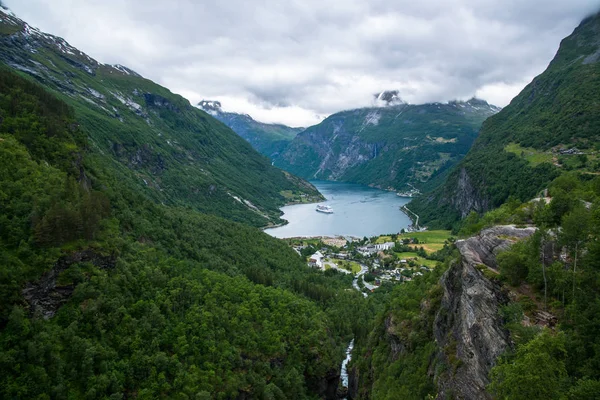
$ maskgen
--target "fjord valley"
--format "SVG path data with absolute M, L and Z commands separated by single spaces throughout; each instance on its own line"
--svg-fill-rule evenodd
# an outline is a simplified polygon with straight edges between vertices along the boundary
M 496 113 L 501 109 L 482 100 L 473 98 L 467 101 L 450 101 L 446 103 L 408 104 L 401 100 L 396 89 L 375 94 L 373 107 L 336 112 L 317 125 L 302 129 L 258 123 L 246 115 L 223 112 L 219 102 L 202 101 L 198 106 L 223 122 L 251 144 L 258 151 L 272 159 L 274 165 L 305 179 L 328 180 L 362 184 L 387 190 L 405 191 L 434 189 L 458 161 L 462 159 L 470 148 L 478 134 L 479 127 L 486 118 Z
M 181 96 L 122 65 L 104 65 L 61 38 L 38 30 L 0 4 L 0 399 L 540 399 L 577 400 L 600 398 L 600 264 L 600 181 L 598 165 L 600 13 L 587 17 L 561 44 L 549 66 L 503 109 L 478 100 L 406 104 L 396 90 L 379 93 L 374 106 L 339 111 L 303 130 L 259 122 L 247 115 L 224 112 L 218 102 L 201 101 L 197 108 Z M 408 206 L 419 218 L 418 226 L 383 225 L 364 237 L 304 237 L 277 239 L 260 230 L 282 224 L 282 206 L 307 207 L 324 221 L 335 214 L 316 214 L 315 203 L 334 204 L 337 196 L 306 181 L 313 178 L 356 183 L 324 182 L 317 185 L 367 185 L 416 195 Z M 285 72 L 268 79 L 252 76 L 272 97 Z M 403 204 L 410 199 L 361 186 L 374 200 L 388 196 Z M 230 73 L 238 60 L 230 53 L 223 74 L 240 84 Z M 135 16 L 145 21 L 158 6 L 154 3 Z M 352 200 L 353 212 L 368 214 L 360 198 Z M 194 30 L 210 21 L 205 14 L 197 13 Z M 284 39 L 288 50 L 302 41 L 300 36 Z M 221 33 L 213 41 L 230 47 L 233 42 Z M 293 87 L 277 88 L 284 104 Z M 240 7 L 245 21 L 261 16 Z M 381 213 L 387 224 L 394 219 L 389 216 L 393 205 Z M 204 74 L 202 79 L 218 81 L 219 76 Z M 333 52 L 338 63 L 345 60 L 341 52 Z M 200 45 L 203 57 L 213 54 Z

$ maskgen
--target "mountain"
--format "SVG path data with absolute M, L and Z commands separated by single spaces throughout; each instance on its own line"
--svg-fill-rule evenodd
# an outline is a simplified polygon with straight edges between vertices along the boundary
M 449 226 L 473 211 L 481 213 L 499 206 L 511 195 L 523 201 L 532 198 L 556 176 L 570 170 L 577 170 L 590 176 L 600 171 L 600 166 L 596 154 L 600 137 L 600 45 L 600 16 L 596 14 L 584 20 L 573 33 L 562 41 L 556 55 L 544 72 L 535 79 L 499 113 L 485 121 L 480 134 L 469 153 L 454 169 L 443 186 L 412 202 L 410 208 L 421 216 L 421 220 L 432 226 Z
M 303 131 L 305 128 L 294 128 L 279 124 L 269 124 L 258 122 L 248 115 L 229 112 L 224 112 L 221 107 L 221 103 L 217 101 L 202 100 L 197 106 L 217 119 L 229 127 L 235 132 L 250 143 L 254 149 L 271 159 L 278 156 L 287 146 L 299 132 Z
M 401 98 L 398 90 L 392 90 L 388 91 L 384 91 L 374 95 L 376 105 L 381 106 L 391 106 L 395 105 L 406 104 Z
M 319 194 L 311 185 L 271 166 L 269 160 L 255 152 L 249 144 L 224 125 L 208 114 L 190 105 L 188 101 L 123 66 L 101 64 L 58 37 L 44 33 L 22 21 L 5 8 L 0 10 L 0 61 L 19 73 L 27 75 L 54 92 L 74 109 L 79 124 L 88 137 L 96 157 L 111 159 L 119 171 L 119 178 L 144 192 L 159 203 L 188 207 L 234 220 L 262 226 L 281 222 L 279 207 L 305 193 L 318 199 Z
M 477 136 L 480 124 L 500 109 L 480 99 L 472 99 L 466 102 L 454 101 L 445 104 L 439 103 L 412 105 L 403 103 L 399 97 L 397 91 L 387 91 L 374 96 L 376 102 L 386 106 L 350 110 L 333 114 L 319 124 L 299 133 L 282 154 L 275 159 L 275 165 L 304 178 L 335 180 L 361 183 L 387 189 L 404 190 L 410 189 L 409 184 L 421 189 L 434 185 L 444 177 L 447 171 L 465 155 Z
M 5 10 L 1 11 L 0 57 L 10 65 L 0 65 L 0 326 L 0 398 L 285 398 L 291 392 L 296 399 L 335 398 L 345 346 L 366 315 L 363 297 L 350 288 L 353 277 L 333 271 L 321 272 L 306 266 L 305 260 L 286 244 L 249 225 L 267 221 L 249 204 L 270 209 L 261 196 L 275 195 L 286 186 L 295 191 L 303 183 L 275 169 L 231 130 L 179 97 L 123 67 L 102 66 L 54 36 L 38 32 Z M 195 184 L 213 185 L 204 194 Z

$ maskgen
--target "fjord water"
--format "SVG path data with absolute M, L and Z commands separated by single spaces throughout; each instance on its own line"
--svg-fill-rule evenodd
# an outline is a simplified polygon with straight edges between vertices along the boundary
M 344 235 L 360 237 L 399 232 L 402 228 L 406 228 L 412 221 L 400 210 L 401 206 L 408 203 L 411 199 L 399 197 L 395 193 L 372 188 L 365 185 L 325 181 L 310 181 L 323 195 L 327 200 L 318 204 L 329 205 L 334 209 L 334 214 L 326 214 L 315 211 L 317 204 L 303 204 L 282 207 L 284 214 L 282 218 L 288 221 L 287 225 L 265 230 L 266 233 L 278 238 L 283 238 L 303 236 L 327 236 Z

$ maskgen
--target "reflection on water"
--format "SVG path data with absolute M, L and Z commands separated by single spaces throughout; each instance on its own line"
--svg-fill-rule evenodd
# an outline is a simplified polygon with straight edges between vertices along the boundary
M 264 230 L 271 235 L 280 238 L 300 236 L 323 236 L 346 235 L 360 237 L 399 232 L 402 228 L 406 228 L 411 222 L 409 218 L 399 210 L 399 207 L 409 202 L 409 198 L 401 198 L 394 193 L 371 188 L 363 185 L 323 181 L 311 181 L 327 200 L 319 204 L 331 206 L 334 210 L 334 214 L 324 214 L 315 211 L 317 204 L 305 204 L 282 207 L 283 218 L 290 222 L 285 226 Z

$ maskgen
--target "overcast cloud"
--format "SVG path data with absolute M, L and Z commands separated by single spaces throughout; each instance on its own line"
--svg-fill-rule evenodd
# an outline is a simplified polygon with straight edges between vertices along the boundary
M 120 63 L 186 97 L 194 104 L 203 99 L 220 100 L 226 110 L 248 113 L 258 120 L 284 123 L 295 126 L 307 126 L 334 112 L 372 104 L 372 93 L 398 88 L 403 99 L 411 103 L 465 99 L 475 95 L 499 106 L 505 106 L 536 75 L 543 71 L 557 50 L 560 40 L 571 32 L 585 16 L 600 9 L 599 1 L 580 0 L 289 0 L 7 0 L 5 4 L 23 19 L 42 30 L 62 37 L 76 47 L 103 63 Z

